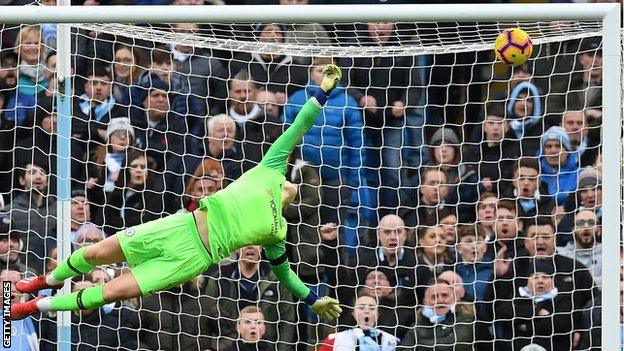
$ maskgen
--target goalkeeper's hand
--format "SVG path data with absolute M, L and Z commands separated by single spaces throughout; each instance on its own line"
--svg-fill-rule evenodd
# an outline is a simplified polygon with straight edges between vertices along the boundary
M 322 318 L 331 321 L 339 317 L 342 310 L 339 306 L 339 301 L 335 299 L 326 296 L 319 299 L 311 305 L 312 310 L 318 315 Z
M 342 78 L 342 74 L 341 70 L 337 65 L 333 64 L 327 64 L 323 69 L 323 79 L 320 85 L 321 89 L 328 94 L 336 87 Z

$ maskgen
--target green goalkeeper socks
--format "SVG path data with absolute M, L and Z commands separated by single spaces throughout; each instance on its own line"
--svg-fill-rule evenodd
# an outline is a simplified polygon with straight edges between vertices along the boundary
M 101 307 L 107 303 L 104 299 L 103 294 L 103 286 L 101 285 L 87 288 L 70 294 L 57 296 L 53 297 L 50 303 L 51 311 L 66 311 L 83 309 L 93 309 Z
M 75 251 L 65 260 L 59 263 L 57 267 L 53 270 L 51 274 L 53 279 L 58 282 L 62 282 L 66 279 L 75 276 L 88 273 L 96 267 L 92 264 L 86 261 L 84 255 L 86 251 L 86 246 Z

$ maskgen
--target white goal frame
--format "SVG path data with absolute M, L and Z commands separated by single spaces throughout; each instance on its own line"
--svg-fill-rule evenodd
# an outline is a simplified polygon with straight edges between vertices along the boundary
M 70 252 L 69 226 L 70 210 L 70 180 L 69 173 L 71 123 L 70 118 L 70 85 L 63 82 L 70 82 L 70 45 L 69 30 L 72 23 L 189 23 L 279 22 L 283 23 L 304 22 L 326 23 L 384 21 L 401 22 L 430 21 L 452 22 L 495 21 L 582 21 L 587 20 L 602 21 L 603 49 L 603 145 L 603 201 L 603 247 L 602 288 L 602 347 L 606 350 L 620 350 L 620 301 L 619 286 L 621 223 L 621 173 L 622 87 L 621 74 L 622 68 L 621 9 L 619 4 L 493 4 L 395 5 L 300 5 L 290 6 L 268 5 L 246 6 L 176 6 L 173 12 L 171 6 L 69 6 L 69 0 L 61 0 L 57 7 L 29 6 L 18 7 L 6 6 L 0 12 L 0 23 L 66 23 L 58 26 L 57 68 L 58 72 L 58 153 L 57 157 L 58 183 L 58 202 L 59 254 L 59 260 L 67 257 Z M 58 350 L 69 350 L 71 345 L 69 312 L 59 313 L 58 328 Z M 66 284 L 63 293 L 69 292 L 69 284 Z

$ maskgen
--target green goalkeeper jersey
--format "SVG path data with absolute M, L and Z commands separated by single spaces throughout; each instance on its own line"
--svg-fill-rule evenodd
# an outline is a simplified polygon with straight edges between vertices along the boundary
M 209 233 L 212 255 L 220 261 L 236 249 L 250 245 L 262 245 L 268 247 L 286 239 L 287 224 L 282 215 L 281 191 L 285 178 L 283 174 L 262 164 L 260 164 L 244 174 L 229 186 L 213 195 L 200 199 L 200 209 L 208 212 L 208 219 Z

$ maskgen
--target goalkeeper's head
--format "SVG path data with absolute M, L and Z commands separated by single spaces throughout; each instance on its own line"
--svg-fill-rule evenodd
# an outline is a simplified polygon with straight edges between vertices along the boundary
M 289 182 L 290 181 L 285 181 L 283 185 L 281 193 L 282 205 L 282 210 L 285 210 L 290 204 L 293 201 L 297 194 L 299 185 Z

